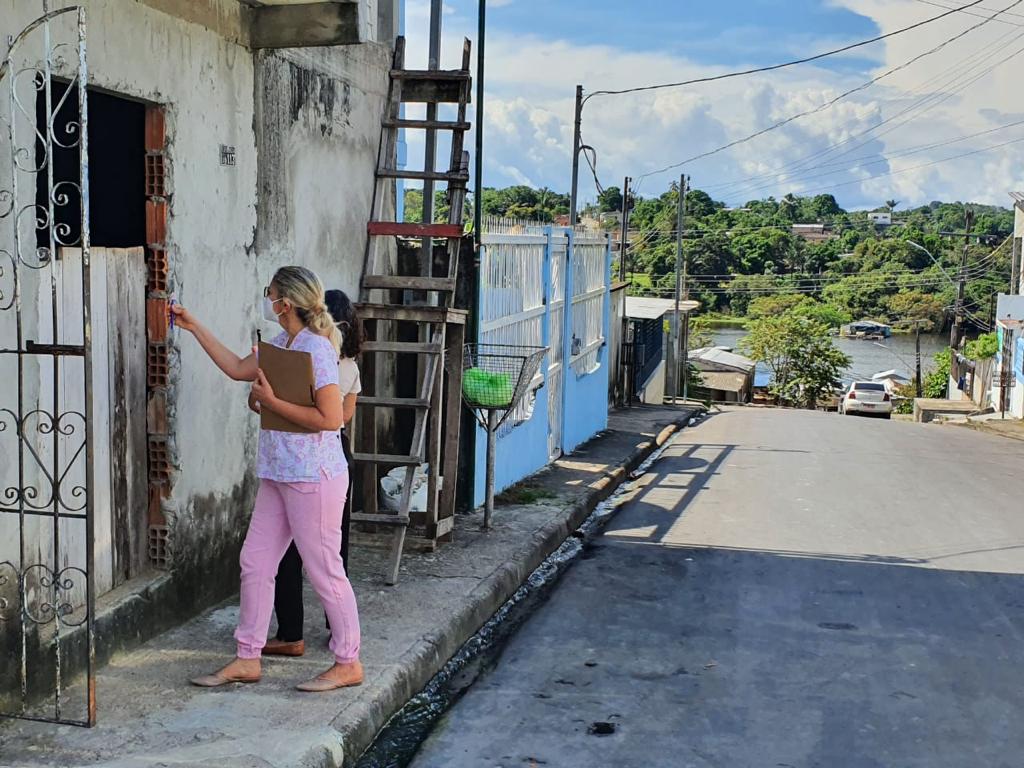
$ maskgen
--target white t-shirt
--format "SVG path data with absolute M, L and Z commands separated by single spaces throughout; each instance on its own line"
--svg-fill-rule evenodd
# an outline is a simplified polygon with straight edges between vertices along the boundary
M 361 393 L 361 383 L 359 369 L 355 361 L 352 358 L 342 357 L 339 363 L 339 385 L 340 391 L 343 397 L 351 394 L 357 394 Z

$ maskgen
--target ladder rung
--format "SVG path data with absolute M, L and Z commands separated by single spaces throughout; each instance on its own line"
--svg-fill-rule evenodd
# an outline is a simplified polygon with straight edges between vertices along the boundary
M 383 407 L 405 407 L 422 409 L 431 407 L 428 399 L 415 398 L 385 397 L 359 396 L 356 401 L 358 406 Z
M 362 523 L 367 523 L 391 525 L 400 525 L 407 526 L 409 523 L 409 517 L 397 514 L 386 514 L 388 513 L 375 514 L 356 512 L 351 513 L 351 522 Z
M 364 288 L 429 291 L 438 292 L 451 292 L 455 290 L 455 278 L 439 277 L 368 275 L 363 278 L 362 284 Z
M 448 104 L 462 104 L 469 103 L 471 99 L 469 80 L 453 79 L 449 80 L 433 78 L 431 79 L 407 79 L 400 82 L 399 100 L 403 103 Z
M 469 181 L 468 174 L 444 171 L 431 171 L 433 172 L 414 170 L 378 168 L 377 173 L 378 177 L 388 178 L 418 180 L 446 181 L 452 183 L 464 183 Z
M 422 129 L 427 129 L 461 131 L 469 131 L 472 125 L 468 122 L 437 120 L 397 119 L 384 119 L 383 126 L 391 128 Z
M 388 464 L 404 466 L 419 466 L 423 461 L 422 457 L 406 455 L 373 454 L 357 453 L 353 453 L 353 459 L 357 462 L 380 464 Z
M 367 231 L 370 236 L 380 236 L 391 235 L 411 237 L 461 238 L 464 227 L 460 224 L 451 224 L 443 223 L 427 224 L 404 222 L 373 221 L 368 223 Z
M 357 310 L 361 319 L 391 320 L 400 321 L 436 323 L 442 322 L 461 325 L 465 325 L 468 314 L 466 310 L 453 309 L 444 307 L 426 306 L 409 306 L 374 303 L 358 303 Z
M 362 344 L 362 351 L 367 352 L 389 352 L 402 353 L 429 354 L 433 355 L 440 354 L 442 350 L 440 344 L 421 342 L 383 341 L 367 341 Z
M 397 70 L 393 69 L 390 74 L 393 79 L 406 80 L 435 81 L 461 81 L 471 79 L 471 73 L 464 70 L 417 70 L 401 69 Z

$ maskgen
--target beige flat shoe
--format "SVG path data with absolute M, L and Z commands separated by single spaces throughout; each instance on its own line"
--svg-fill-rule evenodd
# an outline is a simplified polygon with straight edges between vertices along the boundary
M 213 674 L 198 677 L 190 680 L 191 684 L 200 687 L 213 688 L 235 683 L 250 684 L 259 682 L 262 674 L 258 671 L 256 675 L 235 673 L 228 671 L 239 662 L 236 660 Z
M 363 668 L 359 661 L 342 664 L 336 664 L 326 672 L 308 681 L 297 685 L 296 689 L 305 692 L 324 692 L 361 685 L 364 680 Z

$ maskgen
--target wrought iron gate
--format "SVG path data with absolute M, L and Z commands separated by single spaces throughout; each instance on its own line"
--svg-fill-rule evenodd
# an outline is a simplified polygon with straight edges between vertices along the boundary
M 95 724 L 94 545 L 88 179 L 85 10 L 77 6 L 49 11 L 45 0 L 42 15 L 6 41 L 7 50 L 0 69 L 0 133 L 0 211 L 0 716 L 79 725 Z

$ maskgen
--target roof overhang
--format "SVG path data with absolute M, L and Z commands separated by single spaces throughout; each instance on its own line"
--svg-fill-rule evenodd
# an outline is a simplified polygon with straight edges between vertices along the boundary
M 248 21 L 250 47 L 254 49 L 312 47 L 357 44 L 361 42 L 360 35 L 361 25 L 359 16 L 360 4 L 357 0 L 239 0 Z

